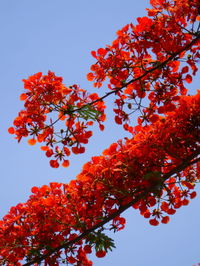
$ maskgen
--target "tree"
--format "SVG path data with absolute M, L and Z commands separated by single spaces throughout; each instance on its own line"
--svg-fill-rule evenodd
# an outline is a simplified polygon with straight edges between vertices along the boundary
M 17 263 L 25 257 L 28 265 L 42 261 L 54 266 L 60 259 L 63 250 L 67 262 L 91 265 L 86 256 L 94 246 L 98 257 L 104 256 L 108 250 L 114 247 L 113 240 L 104 234 L 105 224 L 109 222 L 108 229 L 118 231 L 124 228 L 125 220 L 121 215 L 123 211 L 132 206 L 140 211 L 145 218 L 149 218 L 150 225 L 169 222 L 169 215 L 174 214 L 178 208 L 189 203 L 189 199 L 196 197 L 195 184 L 199 178 L 199 106 L 200 97 L 199 92 L 193 96 L 188 95 L 185 83 L 190 83 L 197 70 L 197 62 L 199 58 L 199 12 L 200 4 L 196 1 L 151 1 L 152 9 L 148 9 L 148 17 L 139 18 L 136 26 L 129 24 L 117 33 L 118 37 L 111 45 L 92 53 L 96 61 L 87 77 L 97 87 L 101 87 L 106 78 L 109 80 L 108 92 L 100 98 L 96 93 L 88 94 L 76 85 L 65 87 L 61 78 L 50 72 L 46 75 L 38 73 L 23 81 L 26 91 L 21 96 L 25 108 L 14 121 L 14 127 L 9 127 L 9 133 L 15 134 L 19 142 L 22 137 L 29 137 L 28 144 L 33 145 L 37 142 L 44 142 L 41 148 L 50 159 L 50 165 L 57 169 L 60 163 L 66 168 L 69 164 L 68 158 L 71 152 L 75 154 L 82 153 L 92 133 L 89 128 L 96 121 L 102 131 L 105 118 L 103 100 L 111 95 L 115 95 L 115 123 L 123 125 L 124 129 L 132 134 L 132 138 L 112 144 L 101 156 L 93 157 L 89 163 L 85 164 L 81 173 L 68 184 L 52 183 L 48 186 L 32 187 L 32 194 L 27 202 L 13 207 L 1 223 L 1 248 L 2 264 Z M 134 112 L 138 117 L 138 124 L 135 128 L 129 123 Z M 61 120 L 65 123 L 64 129 L 60 129 Z M 56 119 L 54 113 L 58 113 Z

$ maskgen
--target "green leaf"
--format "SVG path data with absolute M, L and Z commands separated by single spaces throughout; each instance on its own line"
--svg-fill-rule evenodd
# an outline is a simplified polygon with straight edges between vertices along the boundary
M 101 112 L 97 110 L 93 109 L 94 108 L 90 105 L 87 105 L 85 106 L 79 110 L 77 111 L 80 117 L 84 119 L 85 120 L 90 120 L 88 119 L 95 121 L 98 119 L 101 114 Z
M 107 253 L 107 250 L 113 251 L 111 250 L 116 247 L 115 246 L 113 239 L 112 239 L 103 233 L 102 233 L 100 229 L 98 232 L 96 232 L 89 234 L 86 240 L 86 244 L 87 243 L 92 246 L 94 246 L 96 251 L 103 250 L 105 250 Z

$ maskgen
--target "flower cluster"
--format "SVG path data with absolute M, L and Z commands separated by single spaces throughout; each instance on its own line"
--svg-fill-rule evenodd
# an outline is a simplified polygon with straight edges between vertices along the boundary
M 41 72 L 29 77 L 27 80 L 24 80 L 24 87 L 27 91 L 21 94 L 20 98 L 24 103 L 24 110 L 20 111 L 18 115 L 13 122 L 14 126 L 9 128 L 9 133 L 14 134 L 19 142 L 23 137 L 31 137 L 28 141 L 29 145 L 33 145 L 37 142 L 45 144 L 40 148 L 45 152 L 47 157 L 51 157 L 50 165 L 55 168 L 59 167 L 59 163 L 60 161 L 65 168 L 69 165 L 69 160 L 67 158 L 70 154 L 70 150 L 75 154 L 84 153 L 85 149 L 84 144 L 88 144 L 88 140 L 92 135 L 92 131 L 87 128 L 93 125 L 93 121 L 97 121 L 102 131 L 104 127 L 102 123 L 105 119 L 104 111 L 105 107 L 103 101 L 95 101 L 100 98 L 98 97 L 97 93 L 87 94 L 85 90 L 81 89 L 76 85 L 68 87 L 64 86 L 61 77 L 57 77 L 54 73 L 49 71 L 47 75 L 42 75 Z M 62 128 L 61 122 L 64 122 L 64 128 Z M 57 125 L 59 122 L 59 130 Z
M 150 224 L 156 226 L 159 222 L 168 223 L 170 215 L 174 214 L 177 209 L 188 204 L 190 199 L 194 198 L 197 194 L 194 190 L 195 184 L 200 178 L 200 165 L 198 161 L 200 129 L 200 91 L 197 95 L 180 97 L 179 106 L 176 112 L 171 112 L 159 117 L 158 121 L 151 125 L 135 127 L 135 135 L 124 143 L 121 141 L 114 143 L 99 156 L 93 157 L 90 162 L 85 164 L 80 174 L 68 184 L 52 183 L 48 186 L 32 187 L 32 194 L 27 202 L 13 207 L 0 223 L 0 251 L 0 258 L 1 264 L 13 265 L 20 265 L 20 261 L 24 259 L 34 262 L 35 257 L 44 259 L 46 264 L 53 265 L 58 265 L 61 260 L 72 264 L 91 265 L 91 264 L 86 255 L 92 252 L 92 248 L 96 248 L 96 256 L 102 257 L 114 246 L 111 239 L 102 234 L 101 229 L 106 222 L 109 222 L 109 230 L 119 231 L 124 228 L 126 220 L 120 216 L 121 212 L 128 207 L 132 206 L 140 211 L 141 215 L 149 219 Z M 100 227 L 99 232 L 93 229 Z
M 169 223 L 169 215 L 175 214 L 177 209 L 188 204 L 196 195 L 195 185 L 200 179 L 200 90 L 193 96 L 187 95 L 186 83 L 191 83 L 198 69 L 197 64 L 200 57 L 200 0 L 150 0 L 152 8 L 147 10 L 148 16 L 139 18 L 136 26 L 129 24 L 117 33 L 117 38 L 111 45 L 91 53 L 97 62 L 91 66 L 91 71 L 87 76 L 88 80 L 93 81 L 95 87 L 101 87 L 103 82 L 108 79 L 108 92 L 100 98 L 96 93 L 88 94 L 76 85 L 67 87 L 62 83 L 62 79 L 51 72 L 46 75 L 38 73 L 23 81 L 26 92 L 20 96 L 25 106 L 14 121 L 14 126 L 9 128 L 9 133 L 15 134 L 18 141 L 25 137 L 30 137 L 28 144 L 44 143 L 41 149 L 45 151 L 47 157 L 51 157 L 50 165 L 56 169 L 61 162 L 64 167 L 69 165 L 68 157 L 72 150 L 73 154 L 83 153 L 88 140 L 93 134 L 89 127 L 97 120 L 102 131 L 104 127 L 102 123 L 105 119 L 105 106 L 103 100 L 111 94 L 115 95 L 115 123 L 124 125 L 124 129 L 132 133 L 132 138 L 114 143 L 99 156 L 94 157 L 84 165 L 80 174 L 68 184 L 54 183 L 40 187 L 32 187 L 32 193 L 27 202 L 11 208 L 9 213 L 0 221 L 0 265 L 21 265 L 22 260 L 26 260 L 28 265 L 44 261 L 46 265 L 59 265 L 60 262 L 86 266 L 93 265 L 86 256 L 95 250 L 97 257 L 101 258 L 114 247 L 113 240 L 104 234 L 105 227 L 115 232 L 124 229 L 126 222 L 121 213 L 131 206 L 139 211 L 154 227 L 161 223 Z M 130 123 L 130 114 L 140 112 L 137 126 L 133 127 Z M 65 128 L 60 129 L 62 122 Z
M 197 63 L 200 58 L 199 50 L 200 46 L 199 16 L 200 4 L 199 0 L 175 1 L 152 0 L 153 9 L 148 9 L 148 16 L 137 18 L 138 23 L 135 27 L 132 23 L 127 25 L 117 32 L 117 39 L 110 45 L 92 52 L 92 56 L 98 61 L 91 66 L 91 72 L 87 76 L 88 80 L 94 82 L 94 87 L 101 87 L 104 80 L 107 78 L 109 82 L 108 87 L 113 93 L 117 94 L 117 99 L 115 100 L 116 108 L 114 108 L 115 116 L 115 122 L 124 125 L 124 129 L 132 132 L 129 119 L 130 115 L 138 111 L 140 112 L 140 123 L 144 122 L 151 123 L 158 120 L 158 115 L 167 112 L 175 110 L 180 95 L 186 95 L 187 91 L 184 83 L 191 83 L 193 78 L 197 71 Z M 144 99 L 148 98 L 149 101 L 144 101 Z

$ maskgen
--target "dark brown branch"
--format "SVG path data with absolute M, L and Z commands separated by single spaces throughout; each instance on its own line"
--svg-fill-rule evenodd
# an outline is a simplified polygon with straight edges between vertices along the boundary
M 152 187 L 142 192 L 138 195 L 131 201 L 128 203 L 124 205 L 119 207 L 119 208 L 116 212 L 112 214 L 107 217 L 101 222 L 88 229 L 83 233 L 74 239 L 68 242 L 53 249 L 46 254 L 36 258 L 26 263 L 22 265 L 25 266 L 31 265 L 35 263 L 39 263 L 50 256 L 54 253 L 59 251 L 60 250 L 65 248 L 65 249 L 72 245 L 88 236 L 91 233 L 97 229 L 103 226 L 107 223 L 113 219 L 118 216 L 130 207 L 135 204 L 141 199 L 147 196 L 149 193 L 154 192 L 155 187 Z M 200 153 L 200 149 L 198 149 L 189 156 L 179 165 L 161 177 L 163 181 L 163 182 L 175 174 L 176 174 L 182 171 L 189 166 L 194 164 L 199 161 L 200 161 L 200 157 L 196 158 Z

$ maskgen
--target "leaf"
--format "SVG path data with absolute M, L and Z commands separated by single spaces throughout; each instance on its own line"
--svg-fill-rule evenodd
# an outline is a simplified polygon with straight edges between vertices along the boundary
M 80 117 L 84 119 L 85 120 L 89 120 L 89 119 L 94 121 L 98 120 L 98 119 L 101 114 L 101 112 L 94 109 L 93 109 L 91 105 L 87 105 L 85 106 L 79 110 L 77 111 Z
M 112 239 L 103 233 L 102 233 L 100 229 L 98 232 L 94 232 L 89 234 L 86 240 L 86 244 L 87 243 L 92 246 L 93 244 L 95 247 L 96 252 L 100 250 L 105 250 L 107 252 L 108 248 L 111 252 L 112 250 L 112 249 L 116 247 L 114 243 L 113 239 Z

